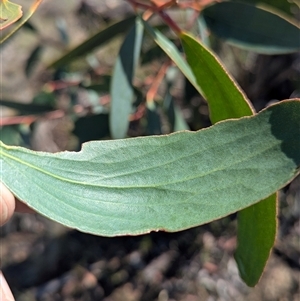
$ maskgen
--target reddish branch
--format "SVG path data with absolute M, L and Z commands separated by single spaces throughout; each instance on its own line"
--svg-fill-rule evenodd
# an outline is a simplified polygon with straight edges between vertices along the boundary
M 56 110 L 48 113 L 42 114 L 33 115 L 19 116 L 13 116 L 1 117 L 0 122 L 0 126 L 14 125 L 17 124 L 25 124 L 29 125 L 34 122 L 38 119 L 42 117 L 46 118 L 47 119 L 54 119 L 63 118 L 61 117 L 65 116 L 65 112 L 61 110 Z
M 160 69 L 151 86 L 147 93 L 146 98 L 147 103 L 150 104 L 154 99 L 157 94 L 157 92 L 162 81 L 170 64 L 170 62 L 165 62 Z
M 136 11 L 139 8 L 145 9 L 147 12 L 149 11 L 153 13 L 157 13 L 164 21 L 176 34 L 180 34 L 182 31 L 179 27 L 170 17 L 164 10 L 165 9 L 173 6 L 176 5 L 177 1 L 175 0 L 171 0 L 161 4 L 161 1 L 156 0 L 151 1 L 150 4 L 145 3 L 138 0 L 127 0 L 133 7 Z

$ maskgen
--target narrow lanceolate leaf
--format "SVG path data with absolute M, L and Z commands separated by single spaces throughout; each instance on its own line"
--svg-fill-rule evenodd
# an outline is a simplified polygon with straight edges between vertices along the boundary
M 141 18 L 142 24 L 143 22 L 144 27 L 157 44 L 171 59 L 190 82 L 198 91 L 201 94 L 203 94 L 201 89 L 197 82 L 195 77 L 189 66 L 183 58 L 182 55 L 178 49 L 174 44 L 172 41 L 171 41 L 158 30 L 150 26 L 147 22 L 142 19 Z
M 4 126 L 0 127 L 0 140 L 4 143 L 10 145 L 22 145 L 22 138 L 17 126 Z
M 201 40 L 203 44 L 204 45 L 209 48 L 210 47 L 209 32 L 209 31 L 206 24 L 205 20 L 201 14 L 200 14 L 198 18 L 198 27 Z
M 135 24 L 126 37 L 122 45 L 118 56 L 115 65 L 111 81 L 110 93 L 111 95 L 110 122 L 110 129 L 112 138 L 117 139 L 125 138 L 126 136 L 129 124 L 129 116 L 132 110 L 132 105 L 134 98 L 134 89 L 132 83 L 133 78 L 140 54 L 141 46 L 143 35 L 143 27 L 139 19 L 137 19 Z
M 183 114 L 182 116 L 182 112 L 179 107 L 175 106 L 174 108 L 175 112 L 175 117 L 174 132 L 184 130 L 189 130 L 190 128 L 186 121 L 185 120 Z
M 172 133 L 173 132 L 185 130 L 189 130 L 190 129 L 187 123 L 184 118 L 180 109 L 174 102 L 174 98 L 171 92 L 173 86 L 174 86 L 177 73 L 178 73 L 178 69 L 173 67 L 169 67 L 166 73 L 165 79 L 167 84 L 166 93 L 164 97 L 164 99 L 163 106 L 170 123 Z
M 0 30 L 1 30 L 16 22 L 16 21 L 22 17 L 22 6 L 14 3 L 7 0 L 1 0 L 0 3 Z
M 39 61 L 40 60 L 43 49 L 43 46 L 39 45 L 38 46 L 34 48 L 26 62 L 25 71 L 26 76 L 29 77 L 31 76 L 32 72 L 34 69 L 36 65 Z
M 238 266 L 241 277 L 246 283 L 249 286 L 255 286 L 258 282 L 268 259 L 275 240 L 277 225 L 277 200 L 276 195 L 272 194 L 271 196 L 256 204 L 238 212 L 238 230 L 237 228 L 238 247 L 235 254 L 235 258 Z
M 213 123 L 226 119 L 251 115 L 253 112 L 249 103 L 233 80 L 225 70 L 215 56 L 211 53 L 199 42 L 188 36 L 183 34 L 182 40 L 186 53 L 187 59 L 194 73 L 198 83 L 204 91 L 209 107 L 211 119 Z M 238 259 L 237 262 L 242 278 L 249 286 L 253 286 L 259 281 L 274 244 L 277 226 L 276 217 L 276 212 L 277 200 L 276 194 L 269 197 L 270 198 L 243 210 L 238 213 L 238 233 L 237 237 L 238 245 L 236 255 Z M 251 252 L 242 252 L 246 249 L 251 250 Z M 266 234 L 270 235 L 265 239 L 263 239 Z M 254 223 L 256 227 L 251 227 Z M 261 241 L 257 244 L 258 239 Z
M 277 11 L 285 13 L 289 15 L 295 15 L 295 13 L 299 7 L 299 0 L 232 0 L 230 1 L 237 2 L 242 2 L 250 4 L 258 5 L 262 5 L 271 7 L 277 10 Z M 298 6 L 297 4 L 298 1 Z
M 228 73 L 222 65 L 218 58 L 202 44 L 194 38 L 186 33 L 182 33 L 180 36 L 181 40 L 186 56 L 187 61 L 194 74 L 197 83 L 201 88 L 202 94 L 209 104 L 210 114 L 210 118 L 213 123 L 230 118 L 238 118 L 247 115 L 251 115 L 253 112 L 249 102 L 244 94 L 232 77 Z
M 120 21 L 102 30 L 91 37 L 76 47 L 65 54 L 54 62 L 49 65 L 48 68 L 56 68 L 62 66 L 68 65 L 69 64 L 76 59 L 84 55 L 88 54 L 96 48 L 111 40 L 113 38 L 119 34 L 122 33 L 128 29 L 134 24 L 135 20 L 135 16 L 131 16 L 126 19 Z
M 13 23 L 17 21 L 22 15 L 22 11 L 21 8 L 23 8 L 19 5 L 14 4 L 7 0 L 1 0 L 0 7 L 0 30 Z M 31 5 L 26 14 L 12 29 L 12 30 L 5 35 L 1 35 L 0 40 L 0 45 L 3 45 L 4 42 L 24 25 L 30 18 L 37 9 L 41 3 L 43 1 L 41 0 L 33 0 Z
M 20 103 L 16 101 L 10 100 L 4 100 L 0 99 L 0 106 L 3 106 L 17 110 L 18 110 L 19 114 L 23 115 L 28 114 L 46 113 L 51 111 L 54 110 L 54 107 L 46 105 L 42 105 L 31 103 Z
M 0 144 L 1 180 L 17 197 L 42 214 L 65 225 L 91 233 L 110 236 L 129 234 L 134 235 L 158 230 L 177 231 L 212 221 L 247 207 L 265 198 L 285 185 L 299 174 L 300 160 L 300 100 L 293 100 L 274 105 L 254 116 L 221 122 L 209 128 L 196 132 L 178 132 L 170 135 L 107 141 L 98 141 L 85 143 L 81 152 L 63 152 L 54 154 L 35 152 L 19 147 L 13 147 Z
M 207 25 L 212 32 L 229 43 L 244 49 L 264 54 L 280 54 L 298 52 L 300 48 L 300 28 L 291 23 L 282 17 L 269 11 L 247 4 L 229 1 L 225 2 L 217 3 L 204 9 L 202 13 Z

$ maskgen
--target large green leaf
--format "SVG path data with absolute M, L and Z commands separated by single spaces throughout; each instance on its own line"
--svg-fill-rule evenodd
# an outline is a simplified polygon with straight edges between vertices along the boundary
M 221 120 L 249 115 L 253 113 L 250 105 L 241 91 L 230 76 L 224 69 L 216 57 L 211 53 L 199 42 L 187 35 L 182 34 L 182 42 L 186 53 L 187 59 L 192 69 L 199 84 L 205 93 L 206 98 L 209 106 L 211 119 L 214 123 Z M 237 252 L 239 259 L 237 262 L 239 267 L 240 273 L 245 282 L 250 286 L 257 283 L 262 273 L 274 243 L 277 223 L 276 222 L 276 195 L 269 196 L 269 200 L 261 202 L 243 210 L 238 213 L 238 245 Z M 243 256 L 239 256 L 245 248 L 252 250 L 243 254 Z M 260 231 L 256 231 L 252 226 L 253 222 Z M 260 239 L 260 245 L 255 243 Z M 266 234 L 271 235 L 264 239 Z M 260 214 L 264 211 L 264 215 Z M 257 248 L 253 248 L 254 244 Z
M 129 116 L 132 111 L 132 105 L 134 98 L 134 90 L 132 82 L 137 64 L 139 59 L 143 35 L 143 27 L 139 19 L 137 19 L 135 25 L 126 37 L 122 45 L 114 67 L 113 75 L 112 75 L 110 91 L 111 97 L 110 122 L 110 128 L 111 134 L 114 139 L 118 139 L 125 138 L 126 136 L 129 124 Z
M 110 236 L 129 234 L 140 234 L 157 230 L 177 231 L 205 223 L 245 208 L 265 198 L 291 181 L 299 173 L 300 161 L 300 100 L 293 100 L 274 105 L 254 116 L 221 122 L 209 128 L 195 132 L 178 132 L 170 135 L 107 141 L 97 141 L 84 144 L 81 152 L 63 152 L 55 154 L 35 152 L 19 147 L 13 147 L 0 144 L 1 180 L 19 198 L 40 213 L 63 224 L 91 233 Z
M 202 14 L 209 29 L 215 34 L 229 43 L 245 49 L 264 54 L 279 54 L 295 52 L 299 51 L 300 47 L 300 29 L 296 26 L 278 15 L 251 5 L 231 1 L 218 3 L 203 9 Z
M 70 51 L 54 62 L 49 65 L 48 68 L 55 68 L 67 65 L 79 57 L 88 54 L 96 48 L 102 45 L 107 42 L 113 38 L 117 35 L 125 31 L 133 25 L 136 18 L 135 16 L 131 16 L 118 22 L 100 31 L 84 42 Z

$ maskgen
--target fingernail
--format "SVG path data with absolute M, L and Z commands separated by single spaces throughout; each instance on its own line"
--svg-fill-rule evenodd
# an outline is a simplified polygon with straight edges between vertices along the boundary
M 15 300 L 7 283 L 2 273 L 0 271 L 0 300 L 7 301 L 15 301 Z

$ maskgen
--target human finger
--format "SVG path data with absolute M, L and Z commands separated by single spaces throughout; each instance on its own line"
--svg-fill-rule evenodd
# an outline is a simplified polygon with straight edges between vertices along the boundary
M 11 217 L 12 216 L 15 209 L 15 199 L 13 195 L 4 184 L 0 182 L 0 224 L 1 226 L 7 222 Z
M 15 301 L 15 300 L 9 287 L 1 271 L 0 273 L 0 300 L 7 301 Z

